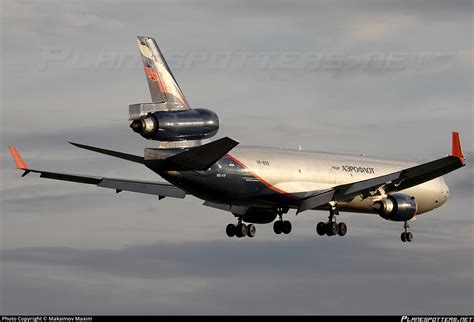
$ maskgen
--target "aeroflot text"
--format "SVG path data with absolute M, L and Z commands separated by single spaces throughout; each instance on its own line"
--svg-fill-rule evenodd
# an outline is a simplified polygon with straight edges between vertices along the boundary
M 342 170 L 346 172 L 357 173 L 361 173 L 374 174 L 374 168 L 368 167 L 358 167 L 354 166 L 342 165 Z

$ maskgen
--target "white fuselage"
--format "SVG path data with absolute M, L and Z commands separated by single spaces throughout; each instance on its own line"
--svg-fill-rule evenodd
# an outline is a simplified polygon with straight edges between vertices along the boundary
M 414 166 L 414 163 L 389 160 L 359 156 L 313 152 L 275 148 L 253 147 L 240 146 L 233 149 L 229 154 L 238 160 L 255 176 L 273 186 L 274 190 L 288 194 L 327 189 L 339 185 L 380 176 L 398 171 Z M 449 195 L 449 190 L 443 178 L 441 177 L 402 191 L 401 192 L 414 197 L 418 205 L 417 214 L 425 213 L 438 207 L 445 203 Z M 346 211 L 365 212 L 374 212 L 371 207 L 374 201 L 382 197 L 378 195 L 364 199 L 357 197 L 349 202 L 338 203 L 338 207 Z

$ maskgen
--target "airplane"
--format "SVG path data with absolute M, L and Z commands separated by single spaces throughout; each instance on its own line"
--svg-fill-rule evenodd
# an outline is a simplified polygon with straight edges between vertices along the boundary
M 418 216 L 442 206 L 449 198 L 449 189 L 442 176 L 464 166 L 465 162 L 458 132 L 453 132 L 451 154 L 436 160 L 418 165 L 408 162 L 393 161 L 380 158 L 265 147 L 240 146 L 238 141 L 226 137 L 204 144 L 202 140 L 212 138 L 219 130 L 219 120 L 217 114 L 210 110 L 201 108 L 192 109 L 184 96 L 155 40 L 150 37 L 138 36 L 137 40 L 151 96 L 152 102 L 129 105 L 129 120 L 131 129 L 146 139 L 159 142 L 158 147 L 144 148 L 144 157 L 92 146 L 69 142 L 77 147 L 144 165 L 168 182 L 130 180 L 53 172 L 29 168 L 14 146 L 9 147 L 17 168 L 24 171 L 22 177 L 30 173 L 39 173 L 41 178 L 60 180 L 95 185 L 99 187 L 113 189 L 118 193 L 124 191 L 155 195 L 161 200 L 166 197 L 183 198 L 187 195 L 192 195 L 204 201 L 203 205 L 229 212 L 238 220 L 226 226 L 227 237 L 256 237 L 256 224 L 272 224 L 275 234 L 289 234 L 292 230 L 291 222 L 282 218 L 291 209 L 296 209 L 296 214 L 311 210 L 329 211 L 328 221 L 316 224 L 316 233 L 321 236 L 346 236 L 347 224 L 337 221 L 340 212 L 366 213 L 379 216 L 386 220 L 403 223 L 402 242 L 413 241 L 413 233 L 409 230 L 409 222 Z

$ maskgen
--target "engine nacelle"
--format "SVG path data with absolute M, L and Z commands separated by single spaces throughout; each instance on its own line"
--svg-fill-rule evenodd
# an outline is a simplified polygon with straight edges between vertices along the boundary
M 274 209 L 258 208 L 249 208 L 242 218 L 245 222 L 257 224 L 264 224 L 273 222 L 276 219 L 277 215 L 276 211 Z
M 377 211 L 379 215 L 383 218 L 387 220 L 394 221 L 407 221 L 412 219 L 416 215 L 418 206 L 414 197 L 401 193 L 393 193 L 395 194 L 388 195 L 387 198 L 375 202 L 372 208 Z
M 219 120 L 217 115 L 212 111 L 205 109 L 192 109 L 181 111 L 161 111 L 150 113 L 144 118 L 134 120 L 130 126 L 135 132 L 139 133 L 144 137 L 148 139 L 162 141 L 172 141 L 197 140 L 209 138 L 215 135 L 219 128 Z

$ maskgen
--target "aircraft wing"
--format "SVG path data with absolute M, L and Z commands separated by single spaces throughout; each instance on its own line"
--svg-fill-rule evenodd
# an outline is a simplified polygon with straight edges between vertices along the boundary
M 128 191 L 147 194 L 156 195 L 161 199 L 165 197 L 184 198 L 186 194 L 186 192 L 168 183 L 164 183 L 149 181 L 141 181 L 112 178 L 91 176 L 53 172 L 33 169 L 28 168 L 28 167 L 19 154 L 15 147 L 10 146 L 9 149 L 18 169 L 26 171 L 21 175 L 24 176 L 31 172 L 34 173 L 40 173 L 40 177 L 45 178 L 66 181 L 95 185 L 104 188 L 115 189 L 117 193 L 123 191 Z
M 332 201 L 347 201 L 359 195 L 368 196 L 375 194 L 377 190 L 382 188 L 385 193 L 397 192 L 423 183 L 431 180 L 453 171 L 465 165 L 465 161 L 462 151 L 458 133 L 453 131 L 452 138 L 452 154 L 446 157 L 389 174 L 361 181 L 354 182 L 337 186 L 332 189 L 314 195 L 304 199 L 299 203 L 297 213 L 324 205 Z

